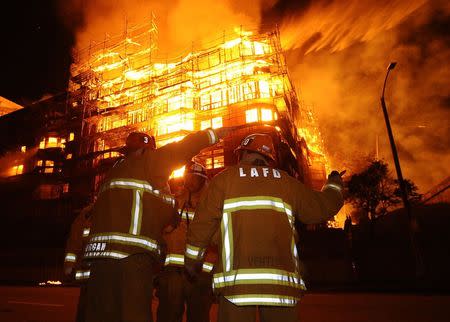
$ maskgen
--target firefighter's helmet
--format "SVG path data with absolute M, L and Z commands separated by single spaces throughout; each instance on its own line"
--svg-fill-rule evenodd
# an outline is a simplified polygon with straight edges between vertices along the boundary
M 126 140 L 126 144 L 124 150 L 125 153 L 131 153 L 138 150 L 142 148 L 147 148 L 154 149 L 156 148 L 155 139 L 154 137 L 142 132 L 131 132 L 128 136 Z
M 255 133 L 247 136 L 241 141 L 240 145 L 236 148 L 234 152 L 237 153 L 240 151 L 245 150 L 254 152 L 258 153 L 271 160 L 274 161 L 276 160 L 274 145 L 272 137 L 270 135 L 261 133 Z
M 199 176 L 204 178 L 208 178 L 207 175 L 206 170 L 201 164 L 190 161 L 186 166 L 185 170 L 185 174 L 191 174 Z

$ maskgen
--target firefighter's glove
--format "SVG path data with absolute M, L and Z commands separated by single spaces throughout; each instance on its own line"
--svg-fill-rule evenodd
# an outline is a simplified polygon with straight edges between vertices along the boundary
M 200 261 L 193 260 L 187 257 L 185 257 L 185 272 L 189 280 L 194 281 L 192 280 L 196 280 L 201 271 L 202 267 L 202 262 Z
M 337 185 L 342 188 L 344 184 L 340 173 L 338 171 L 334 170 L 328 175 L 328 182 L 326 183 L 331 183 Z M 343 173 L 342 174 L 343 176 Z

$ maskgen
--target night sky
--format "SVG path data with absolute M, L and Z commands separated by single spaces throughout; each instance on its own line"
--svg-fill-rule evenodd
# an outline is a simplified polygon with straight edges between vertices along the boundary
M 2 1 L 2 17 L 0 21 L 0 29 L 2 44 L 0 66 L 1 73 L 0 82 L 0 95 L 20 104 L 26 105 L 48 93 L 56 93 L 66 90 L 69 74 L 69 68 L 71 61 L 71 51 L 74 41 L 74 34 L 70 27 L 64 24 L 59 13 L 57 5 L 58 1 L 42 0 L 38 1 L 9 1 L 7 8 Z

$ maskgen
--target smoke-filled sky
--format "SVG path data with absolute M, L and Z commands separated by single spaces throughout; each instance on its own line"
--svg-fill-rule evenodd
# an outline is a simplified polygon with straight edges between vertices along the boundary
M 353 169 L 369 154 L 374 155 L 376 138 L 379 137 L 380 157 L 391 163 L 391 156 L 379 102 L 379 98 L 387 65 L 391 61 L 399 62 L 389 81 L 386 99 L 405 177 L 413 179 L 423 193 L 449 175 L 450 153 L 450 94 L 449 89 L 450 35 L 450 6 L 448 1 L 414 0 L 318 0 L 314 1 L 274 0 L 153 0 L 53 0 L 53 1 L 15 2 L 15 9 L 2 10 L 2 35 L 0 95 L 21 102 L 36 99 L 48 92 L 64 91 L 67 83 L 71 49 L 79 49 L 88 46 L 90 41 L 101 41 L 106 34 L 113 35 L 123 32 L 125 25 L 142 23 L 154 13 L 158 23 L 160 54 L 171 56 L 192 47 L 193 42 L 200 47 L 202 40 L 217 38 L 224 31 L 240 26 L 265 30 L 274 26 L 279 26 L 291 76 L 302 101 L 313 105 L 333 167 Z

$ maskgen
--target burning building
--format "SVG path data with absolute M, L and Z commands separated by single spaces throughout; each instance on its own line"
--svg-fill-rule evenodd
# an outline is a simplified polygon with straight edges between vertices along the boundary
M 145 25 L 129 28 L 120 36 L 106 38 L 77 53 L 74 58 L 69 85 L 69 105 L 81 114 L 82 122 L 77 159 L 84 160 L 84 172 L 91 178 L 92 194 L 96 191 L 105 171 L 118 155 L 117 149 L 123 145 L 127 134 L 133 131 L 143 131 L 155 136 L 157 146 L 180 140 L 191 131 L 232 126 L 241 126 L 243 130 L 213 148 L 204 151 L 195 158 L 210 171 L 215 172 L 236 161 L 232 152 L 246 131 L 264 126 L 277 131 L 287 145 L 289 153 L 296 162 L 296 172 L 303 181 L 318 189 L 325 178 L 326 161 L 310 111 L 300 108 L 295 90 L 290 79 L 277 30 L 262 34 L 239 30 L 229 34 L 225 33 L 201 49 L 193 49 L 171 60 L 158 58 L 157 43 L 158 30 L 153 22 Z
M 171 60 L 157 57 L 157 25 L 149 24 L 128 29 L 122 35 L 105 39 L 77 53 L 74 57 L 68 91 L 0 117 L 0 130 L 3 138 L 0 150 L 4 166 L 0 174 L 0 190 L 3 196 L 6 227 L 16 227 L 3 236 L 5 241 L 21 236 L 25 246 L 19 249 L 4 249 L 1 259 L 12 264 L 2 271 L 3 276 L 14 276 L 19 279 L 26 277 L 17 270 L 21 258 L 28 258 L 33 267 L 33 280 L 60 279 L 62 274 L 58 263 L 62 263 L 64 239 L 73 218 L 96 194 L 106 172 L 115 162 L 128 134 L 133 131 L 144 131 L 155 136 L 158 147 L 181 139 L 190 132 L 210 128 L 233 126 L 240 128 L 222 142 L 196 156 L 196 161 L 202 163 L 212 175 L 236 160 L 233 151 L 245 135 L 252 131 L 267 132 L 276 138 L 278 156 L 287 170 L 310 186 L 320 189 L 326 174 L 326 163 L 319 133 L 315 127 L 313 113 L 304 104 L 300 104 L 290 78 L 277 31 L 260 34 L 240 30 L 223 35 L 199 49 L 194 48 Z M 29 243 L 33 244 L 33 258 L 29 253 Z M 22 228 L 24 222 L 30 223 L 27 229 Z M 183 171 L 174 171 L 176 176 Z M 38 264 L 44 259 L 45 265 Z

